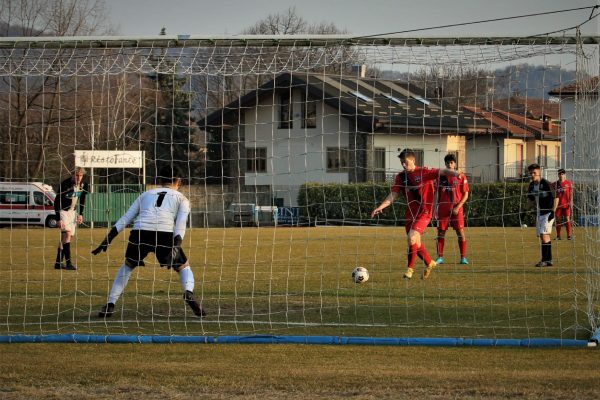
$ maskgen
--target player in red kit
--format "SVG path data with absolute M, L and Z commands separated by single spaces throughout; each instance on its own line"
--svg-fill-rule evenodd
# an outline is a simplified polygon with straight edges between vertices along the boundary
M 457 177 L 451 176 L 441 175 L 437 182 L 438 199 L 437 216 L 438 223 L 437 250 L 438 257 L 435 264 L 444 264 L 443 256 L 445 240 L 445 234 L 450 224 L 457 233 L 460 253 L 461 257 L 459 263 L 465 265 L 469 263 L 466 257 L 466 240 L 464 232 L 464 218 L 463 207 L 469 196 L 469 189 L 467 180 L 464 174 L 459 174 Z M 449 154 L 444 157 L 444 161 L 447 168 L 453 170 L 457 169 L 457 162 L 456 158 L 453 154 Z
M 458 176 L 460 172 L 452 170 L 419 167 L 415 164 L 416 160 L 414 152 L 410 149 L 404 149 L 399 155 L 404 171 L 397 175 L 390 193 L 382 203 L 370 213 L 372 218 L 381 213 L 383 209 L 391 205 L 401 193 L 405 196 L 407 203 L 405 214 L 405 227 L 407 234 L 408 251 L 407 258 L 407 270 L 404 274 L 404 278 L 411 279 L 413 274 L 416 257 L 421 258 L 427 267 L 423 270 L 422 279 L 427 279 L 436 264 L 431 258 L 421 240 L 421 236 L 430 222 L 433 214 L 434 198 L 434 181 L 442 174 Z
M 572 239 L 571 211 L 573 195 L 573 183 L 566 179 L 566 171 L 562 168 L 558 170 L 558 179 L 555 183 L 556 194 L 559 200 L 559 203 L 555 213 L 556 223 L 557 240 L 561 240 L 561 229 L 564 224 L 566 227 L 567 237 L 568 241 Z

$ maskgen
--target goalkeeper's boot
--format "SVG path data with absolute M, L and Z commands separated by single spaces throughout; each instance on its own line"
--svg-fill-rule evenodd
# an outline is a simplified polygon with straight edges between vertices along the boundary
M 461 257 L 460 262 L 459 260 L 459 264 L 464 265 L 468 265 L 469 263 L 466 257 Z
M 58 262 L 56 262 L 54 266 L 55 269 L 65 269 L 66 267 L 66 265 L 62 263 Z
M 188 290 L 186 290 L 184 294 L 184 299 L 185 301 L 190 307 L 193 311 L 196 316 L 202 317 L 206 316 L 206 314 L 202 307 L 195 299 L 192 292 Z
M 99 318 L 107 318 L 111 317 L 114 313 L 115 308 L 115 304 L 113 303 L 106 303 L 108 304 L 104 305 L 98 315 Z
M 438 257 L 435 261 L 436 265 L 440 265 L 444 263 L 444 261 L 443 257 L 439 256 L 441 257 Z
M 424 270 L 421 278 L 423 279 L 427 279 L 430 275 L 432 271 L 436 266 L 437 265 L 435 261 L 432 260 L 429 264 Z
M 404 273 L 403 278 L 410 279 L 412 278 L 414 270 L 412 269 L 414 268 L 407 268 L 406 272 Z

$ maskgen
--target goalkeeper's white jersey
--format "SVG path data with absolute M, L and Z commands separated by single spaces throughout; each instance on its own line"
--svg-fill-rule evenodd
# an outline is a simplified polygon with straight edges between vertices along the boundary
M 159 187 L 147 191 L 141 194 L 134 202 L 127 212 L 114 224 L 119 233 L 134 220 L 133 229 L 138 230 L 169 232 L 173 232 L 174 236 L 179 235 L 183 238 L 185 234 L 186 223 L 190 210 L 189 200 L 181 193 L 176 190 L 164 187 Z

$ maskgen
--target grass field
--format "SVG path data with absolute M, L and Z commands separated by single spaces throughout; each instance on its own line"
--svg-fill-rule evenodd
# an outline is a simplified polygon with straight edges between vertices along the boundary
M 533 228 L 472 228 L 468 230 L 470 266 L 457 265 L 456 237 L 449 231 L 445 256 L 447 263 L 437 268 L 430 279 L 401 279 L 405 270 L 406 246 L 404 228 L 335 227 L 331 228 L 282 228 L 194 229 L 189 231 L 184 244 L 196 277 L 196 296 L 201 298 L 209 315 L 201 320 L 191 315 L 181 298 L 181 287 L 176 273 L 156 265 L 153 257 L 134 274 L 113 318 L 106 321 L 96 318 L 97 312 L 104 303 L 113 278 L 122 262 L 127 233 L 122 233 L 105 253 L 93 258 L 89 252 L 104 237 L 105 229 L 79 229 L 75 250 L 79 268 L 77 272 L 53 269 L 58 231 L 46 229 L 3 229 L 0 244 L 0 334 L 20 333 L 37 334 L 49 333 L 187 335 L 305 334 L 390 337 L 547 338 L 587 338 L 586 321 L 584 244 L 579 240 L 554 242 L 555 267 L 542 269 L 532 267 L 539 259 L 539 246 Z M 356 265 L 368 267 L 371 278 L 366 284 L 355 285 L 349 276 Z M 433 254 L 435 248 L 431 230 L 424 240 Z M 420 261 L 415 275 L 419 275 L 423 265 Z M 584 237 L 583 231 L 575 231 L 576 237 Z
M 537 269 L 532 266 L 539 260 L 539 246 L 533 228 L 469 228 L 469 266 L 458 266 L 454 233 L 448 232 L 446 262 L 426 281 L 401 279 L 405 266 L 405 236 L 403 228 L 329 228 L 189 229 L 184 245 L 196 276 L 196 291 L 210 315 L 198 320 L 184 307 L 177 275 L 150 262 L 134 274 L 113 318 L 104 322 L 96 317 L 123 257 L 126 234 L 121 234 L 105 254 L 92 258 L 88 252 L 104 237 L 105 229 L 80 229 L 76 247 L 78 272 L 53 270 L 58 232 L 46 229 L 0 229 L 0 334 L 39 334 L 60 333 L 180 335 L 224 335 L 281 334 L 398 337 L 538 338 L 589 338 L 586 310 L 584 248 L 584 230 L 577 230 L 573 241 L 554 242 L 555 268 Z M 15 344 L 0 346 L 0 399 L 35 398 L 396 398 L 597 398 L 597 351 L 584 349 L 458 348 L 298 345 L 167 345 Z M 367 266 L 372 276 L 368 283 L 355 286 L 349 275 L 355 265 Z M 424 238 L 433 253 L 433 229 Z

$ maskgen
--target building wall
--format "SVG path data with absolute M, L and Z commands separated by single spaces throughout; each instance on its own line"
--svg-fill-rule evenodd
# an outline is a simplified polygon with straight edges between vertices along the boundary
M 501 165 L 504 159 L 503 139 L 497 139 L 490 135 L 480 136 L 482 137 L 475 136 L 469 137 L 466 143 L 466 151 L 468 155 L 466 173 L 470 175 L 472 182 L 494 182 L 499 180 L 502 174 L 500 170 Z
M 386 148 L 386 157 L 385 164 L 387 173 L 397 173 L 403 169 L 398 156 L 401 150 L 407 148 L 424 150 L 424 159 L 423 166 L 437 168 L 441 168 L 445 167 L 443 159 L 449 151 L 459 151 L 459 168 L 464 168 L 466 159 L 465 148 L 465 141 L 464 137 L 453 135 L 411 136 L 413 135 L 387 135 L 379 134 L 373 136 L 373 148 Z
M 283 199 L 285 206 L 297 206 L 297 198 L 299 186 L 307 182 L 334 183 L 349 183 L 349 172 L 327 173 L 327 147 L 350 147 L 350 125 L 346 119 L 339 116 L 338 110 L 321 103 L 317 107 L 316 128 L 307 129 L 302 128 L 301 101 L 301 93 L 297 89 L 293 94 L 293 127 L 289 129 L 278 129 L 279 112 L 278 105 L 273 106 L 273 97 L 259 103 L 257 108 L 245 112 L 244 143 L 246 148 L 259 147 L 267 147 L 267 173 L 245 172 L 245 185 L 271 185 L 274 197 Z

